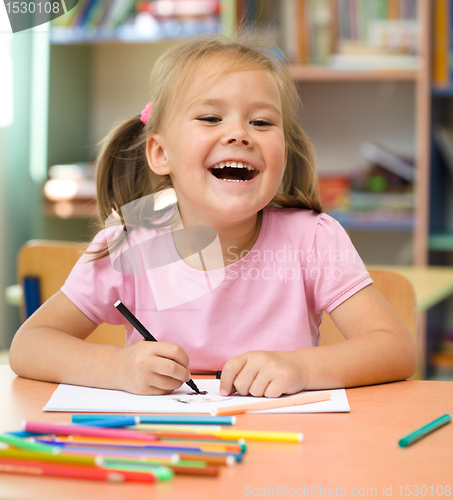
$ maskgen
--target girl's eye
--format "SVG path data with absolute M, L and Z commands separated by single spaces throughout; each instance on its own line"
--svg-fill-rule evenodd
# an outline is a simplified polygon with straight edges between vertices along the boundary
M 199 121 L 203 121 L 211 123 L 216 123 L 220 121 L 221 120 L 219 117 L 211 115 L 207 115 L 209 116 L 203 116 L 198 118 Z
M 273 125 L 270 121 L 262 119 L 252 120 L 251 123 L 252 125 L 260 127 L 269 127 Z

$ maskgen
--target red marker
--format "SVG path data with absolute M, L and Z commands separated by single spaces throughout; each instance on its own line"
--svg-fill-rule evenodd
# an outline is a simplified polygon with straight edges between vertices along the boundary
M 0 473 L 24 474 L 25 475 L 62 477 L 67 478 L 95 480 L 117 482 L 131 481 L 148 482 L 152 483 L 156 481 L 155 475 L 149 473 L 136 472 L 126 471 L 118 471 L 108 470 L 96 467 L 49 463 L 25 460 L 7 459 L 0 459 Z

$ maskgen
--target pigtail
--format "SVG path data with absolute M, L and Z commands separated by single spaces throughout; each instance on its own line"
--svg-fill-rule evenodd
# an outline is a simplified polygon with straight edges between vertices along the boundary
M 110 132 L 101 143 L 97 163 L 96 183 L 97 187 L 97 210 L 101 221 L 105 221 L 113 211 L 130 202 L 151 193 L 152 186 L 151 171 L 147 163 L 145 151 L 146 141 L 142 138 L 144 125 L 137 116 L 121 124 Z
M 122 224 L 125 227 L 121 209 L 126 204 L 172 186 L 170 176 L 160 176 L 153 173 L 148 164 L 146 156 L 146 142 L 145 125 L 140 119 L 139 115 L 122 123 L 112 130 L 99 144 L 99 151 L 97 159 L 96 181 L 97 191 L 97 210 L 100 224 L 103 228 L 105 220 L 114 212 L 119 213 L 118 225 Z M 140 204 L 135 219 L 128 220 L 128 229 L 132 229 L 144 222 L 143 217 L 143 206 Z M 105 247 L 86 253 L 94 255 L 93 261 L 109 255 L 109 247 Z M 117 240 L 108 243 L 114 249 L 124 241 L 125 233 L 121 232 Z
M 318 213 L 322 213 L 322 207 L 317 194 L 317 181 L 315 152 L 312 144 L 305 132 L 296 121 L 291 120 L 286 134 L 288 151 L 286 168 L 279 191 L 273 198 L 272 203 L 283 208 L 296 208 L 313 210 Z

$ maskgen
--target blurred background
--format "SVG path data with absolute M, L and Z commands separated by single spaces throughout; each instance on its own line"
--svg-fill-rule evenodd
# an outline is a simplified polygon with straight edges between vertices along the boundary
M 0 184 L 1 228 L 0 263 L 0 349 L 7 350 L 20 322 L 20 290 L 16 285 L 16 256 L 21 246 L 31 238 L 88 242 L 99 228 L 95 212 L 94 158 L 96 145 L 115 123 L 139 114 L 148 100 L 148 80 L 153 63 L 167 47 L 192 35 L 209 32 L 231 34 L 240 23 L 246 31 L 264 33 L 275 41 L 297 84 L 303 105 L 298 119 L 313 142 L 317 153 L 320 195 L 326 211 L 341 222 L 367 265 L 388 268 L 444 267 L 445 275 L 453 272 L 453 162 L 452 0 L 82 0 L 61 2 L 66 12 L 49 23 L 12 34 L 5 5 L 0 5 Z M 453 276 L 444 287 L 439 299 L 420 316 L 427 378 L 453 379 Z

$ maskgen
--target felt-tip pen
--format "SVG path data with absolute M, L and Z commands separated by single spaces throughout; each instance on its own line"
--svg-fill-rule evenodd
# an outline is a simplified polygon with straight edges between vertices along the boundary
M 446 414 L 431 422 L 413 432 L 399 440 L 399 446 L 404 448 L 410 445 L 434 431 L 453 420 L 451 414 Z
M 150 341 L 157 342 L 157 341 L 152 335 L 145 327 L 133 314 L 122 302 L 120 299 L 114 305 L 117 309 L 129 322 L 143 337 L 146 341 Z M 191 378 L 190 380 L 185 383 L 194 391 L 199 394 L 202 394 L 198 388 Z

